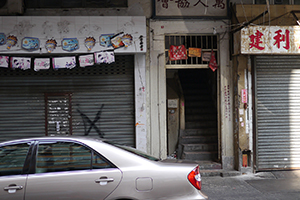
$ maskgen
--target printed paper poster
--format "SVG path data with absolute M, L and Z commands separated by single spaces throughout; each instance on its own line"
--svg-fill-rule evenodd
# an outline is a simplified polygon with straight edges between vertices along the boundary
M 34 70 L 37 71 L 42 70 L 46 70 L 50 68 L 50 58 L 35 58 L 34 63 Z
M 75 67 L 76 67 L 76 57 L 74 56 L 70 57 L 59 57 L 53 58 L 53 69 L 62 69 L 66 68 L 67 69 L 71 69 Z
M 88 55 L 85 55 L 79 56 L 79 63 L 80 67 L 83 67 L 90 66 L 94 65 L 94 55 L 92 54 Z
M 115 58 L 114 53 L 113 51 L 107 51 L 105 52 L 101 52 L 95 53 L 95 62 L 98 64 L 105 63 L 109 64 L 115 62 Z
M 31 58 L 25 57 L 11 57 L 10 60 L 10 64 L 12 69 L 19 69 L 26 70 L 31 68 Z
M 0 67 L 7 68 L 9 67 L 9 56 L 0 56 Z

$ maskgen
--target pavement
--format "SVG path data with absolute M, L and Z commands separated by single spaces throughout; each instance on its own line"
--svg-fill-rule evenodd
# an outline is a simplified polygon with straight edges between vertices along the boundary
M 242 174 L 238 173 L 234 176 L 202 176 L 202 192 L 208 196 L 210 200 L 277 200 L 300 200 L 300 170 L 295 170 L 293 171 L 279 171 L 252 173 Z M 221 175 L 231 175 L 236 173 L 223 172 Z

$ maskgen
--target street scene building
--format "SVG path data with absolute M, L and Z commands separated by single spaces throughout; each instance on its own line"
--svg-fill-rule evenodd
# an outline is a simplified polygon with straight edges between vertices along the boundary
M 182 1 L 164 0 L 127 0 L 97 1 L 83 0 L 54 2 L 29 0 L 6 0 L 0 7 L 0 141 L 18 138 L 57 135 L 70 135 L 99 137 L 128 145 L 160 158 L 182 159 L 197 161 L 205 161 L 220 170 L 228 170 L 249 171 L 299 168 L 298 101 L 298 57 L 300 42 L 300 31 L 297 25 L 299 8 L 298 1 L 217 1 L 186 0 Z
M 251 5 L 252 1 L 248 1 L 248 5 L 237 2 L 233 5 L 232 20 L 233 24 L 231 31 L 233 35 L 232 55 L 232 63 L 236 76 L 233 77 L 237 90 L 237 94 L 235 94 L 235 114 L 236 122 L 234 134 L 237 139 L 235 143 L 235 156 L 242 160 L 237 165 L 243 170 L 249 167 L 257 171 L 268 170 L 278 170 L 295 169 L 299 168 L 299 133 L 298 129 L 299 113 L 298 95 L 299 87 L 298 83 L 299 59 L 299 27 L 298 23 L 299 5 L 299 1 L 256 1 L 256 5 Z

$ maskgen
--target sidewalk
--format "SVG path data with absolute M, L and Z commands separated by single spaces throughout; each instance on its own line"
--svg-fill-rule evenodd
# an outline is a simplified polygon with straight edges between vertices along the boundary
M 222 177 L 220 176 L 206 176 L 202 177 L 202 191 L 208 196 L 210 200 L 300 200 L 300 170 L 296 171 L 284 171 L 266 172 L 262 172 L 254 174 L 249 174 L 243 175 Z

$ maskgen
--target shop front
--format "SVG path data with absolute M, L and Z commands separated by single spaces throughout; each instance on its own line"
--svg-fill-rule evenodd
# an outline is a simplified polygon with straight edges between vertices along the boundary
M 272 170 L 295 169 L 300 168 L 299 155 L 300 142 L 299 121 L 300 111 L 299 96 L 300 87 L 299 83 L 300 79 L 300 50 L 300 30 L 298 26 L 250 26 L 241 30 L 241 50 L 237 60 L 241 61 L 238 66 L 240 74 L 243 78 L 244 83 L 239 82 L 240 101 L 239 114 L 239 145 L 242 152 L 253 152 L 252 163 L 255 170 Z M 247 95 L 248 102 L 242 102 L 242 91 L 248 91 Z M 251 130 L 252 124 L 250 124 L 253 116 L 253 133 Z M 251 160 L 247 165 L 251 164 Z
M 93 136 L 108 139 L 135 147 L 146 152 L 146 144 L 145 73 L 146 31 L 145 17 L 44 17 L 1 17 L 0 25 L 1 29 L 0 64 L 0 141 L 28 137 L 59 135 Z

